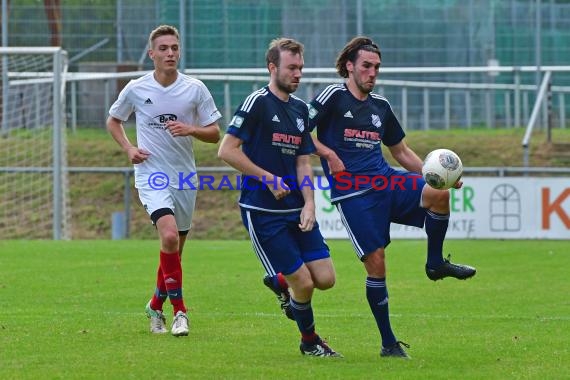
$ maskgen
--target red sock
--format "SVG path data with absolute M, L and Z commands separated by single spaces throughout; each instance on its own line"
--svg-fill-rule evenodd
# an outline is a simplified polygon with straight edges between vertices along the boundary
M 287 282 L 286 279 L 282 273 L 278 273 L 277 276 L 277 280 L 279 284 L 280 287 L 285 290 L 289 287 Z
M 157 276 L 156 283 L 157 284 L 155 292 L 151 300 L 150 307 L 154 310 L 158 310 L 162 311 L 162 307 L 164 302 L 168 297 L 167 290 L 164 280 L 164 276 L 160 264 L 159 264 L 157 272 Z
M 312 344 L 315 342 L 316 342 L 318 336 L 314 331 L 311 333 L 304 333 L 306 334 L 301 333 L 302 338 L 301 338 L 303 342 L 310 344 Z
M 164 281 L 169 298 L 174 310 L 174 315 L 179 311 L 186 313 L 186 308 L 184 304 L 182 293 L 182 270 L 179 252 L 171 253 L 167 253 L 160 251 L 160 265 L 162 269 Z

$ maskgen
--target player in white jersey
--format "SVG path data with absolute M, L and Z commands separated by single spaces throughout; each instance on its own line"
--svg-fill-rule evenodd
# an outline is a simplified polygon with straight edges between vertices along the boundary
M 135 186 L 138 190 L 140 200 L 157 229 L 160 240 L 160 261 L 157 273 L 156 291 L 146 306 L 146 312 L 151 322 L 151 333 L 167 333 L 162 306 L 167 297 L 173 306 L 174 316 L 171 332 L 174 336 L 188 335 L 188 319 L 182 293 L 182 278 L 181 255 L 191 223 L 195 204 L 197 175 L 193 147 L 193 138 L 209 143 L 218 143 L 221 132 L 217 123 L 221 116 L 208 89 L 202 82 L 179 72 L 180 47 L 179 34 L 176 28 L 168 25 L 161 25 L 150 33 L 148 54 L 154 64 L 154 71 L 128 83 L 109 110 L 107 129 L 128 156 L 135 169 Z M 134 112 L 136 116 L 137 145 L 133 145 L 127 137 L 122 124 Z

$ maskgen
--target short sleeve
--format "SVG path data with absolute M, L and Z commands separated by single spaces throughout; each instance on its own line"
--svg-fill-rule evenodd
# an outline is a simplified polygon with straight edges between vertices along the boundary
M 120 93 L 118 97 L 109 110 L 109 115 L 115 118 L 123 121 L 127 121 L 130 116 L 134 111 L 134 105 L 132 101 L 129 96 L 131 94 L 132 84 L 134 82 L 130 81 L 123 89 Z

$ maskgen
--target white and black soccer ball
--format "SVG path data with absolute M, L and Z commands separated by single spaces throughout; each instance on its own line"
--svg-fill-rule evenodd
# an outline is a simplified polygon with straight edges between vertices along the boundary
M 435 189 L 444 190 L 451 188 L 456 183 L 463 173 L 463 166 L 460 157 L 454 152 L 448 149 L 436 149 L 428 154 L 423 162 L 422 171 L 422 175 L 428 185 Z

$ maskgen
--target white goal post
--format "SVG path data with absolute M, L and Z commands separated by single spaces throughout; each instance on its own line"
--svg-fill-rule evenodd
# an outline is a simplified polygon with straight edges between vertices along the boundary
M 51 238 L 57 240 L 70 238 L 68 206 L 69 202 L 67 180 L 65 103 L 65 75 L 67 71 L 67 52 L 58 47 L 0 47 L 1 86 L 0 167 L 0 239 L 43 238 Z

